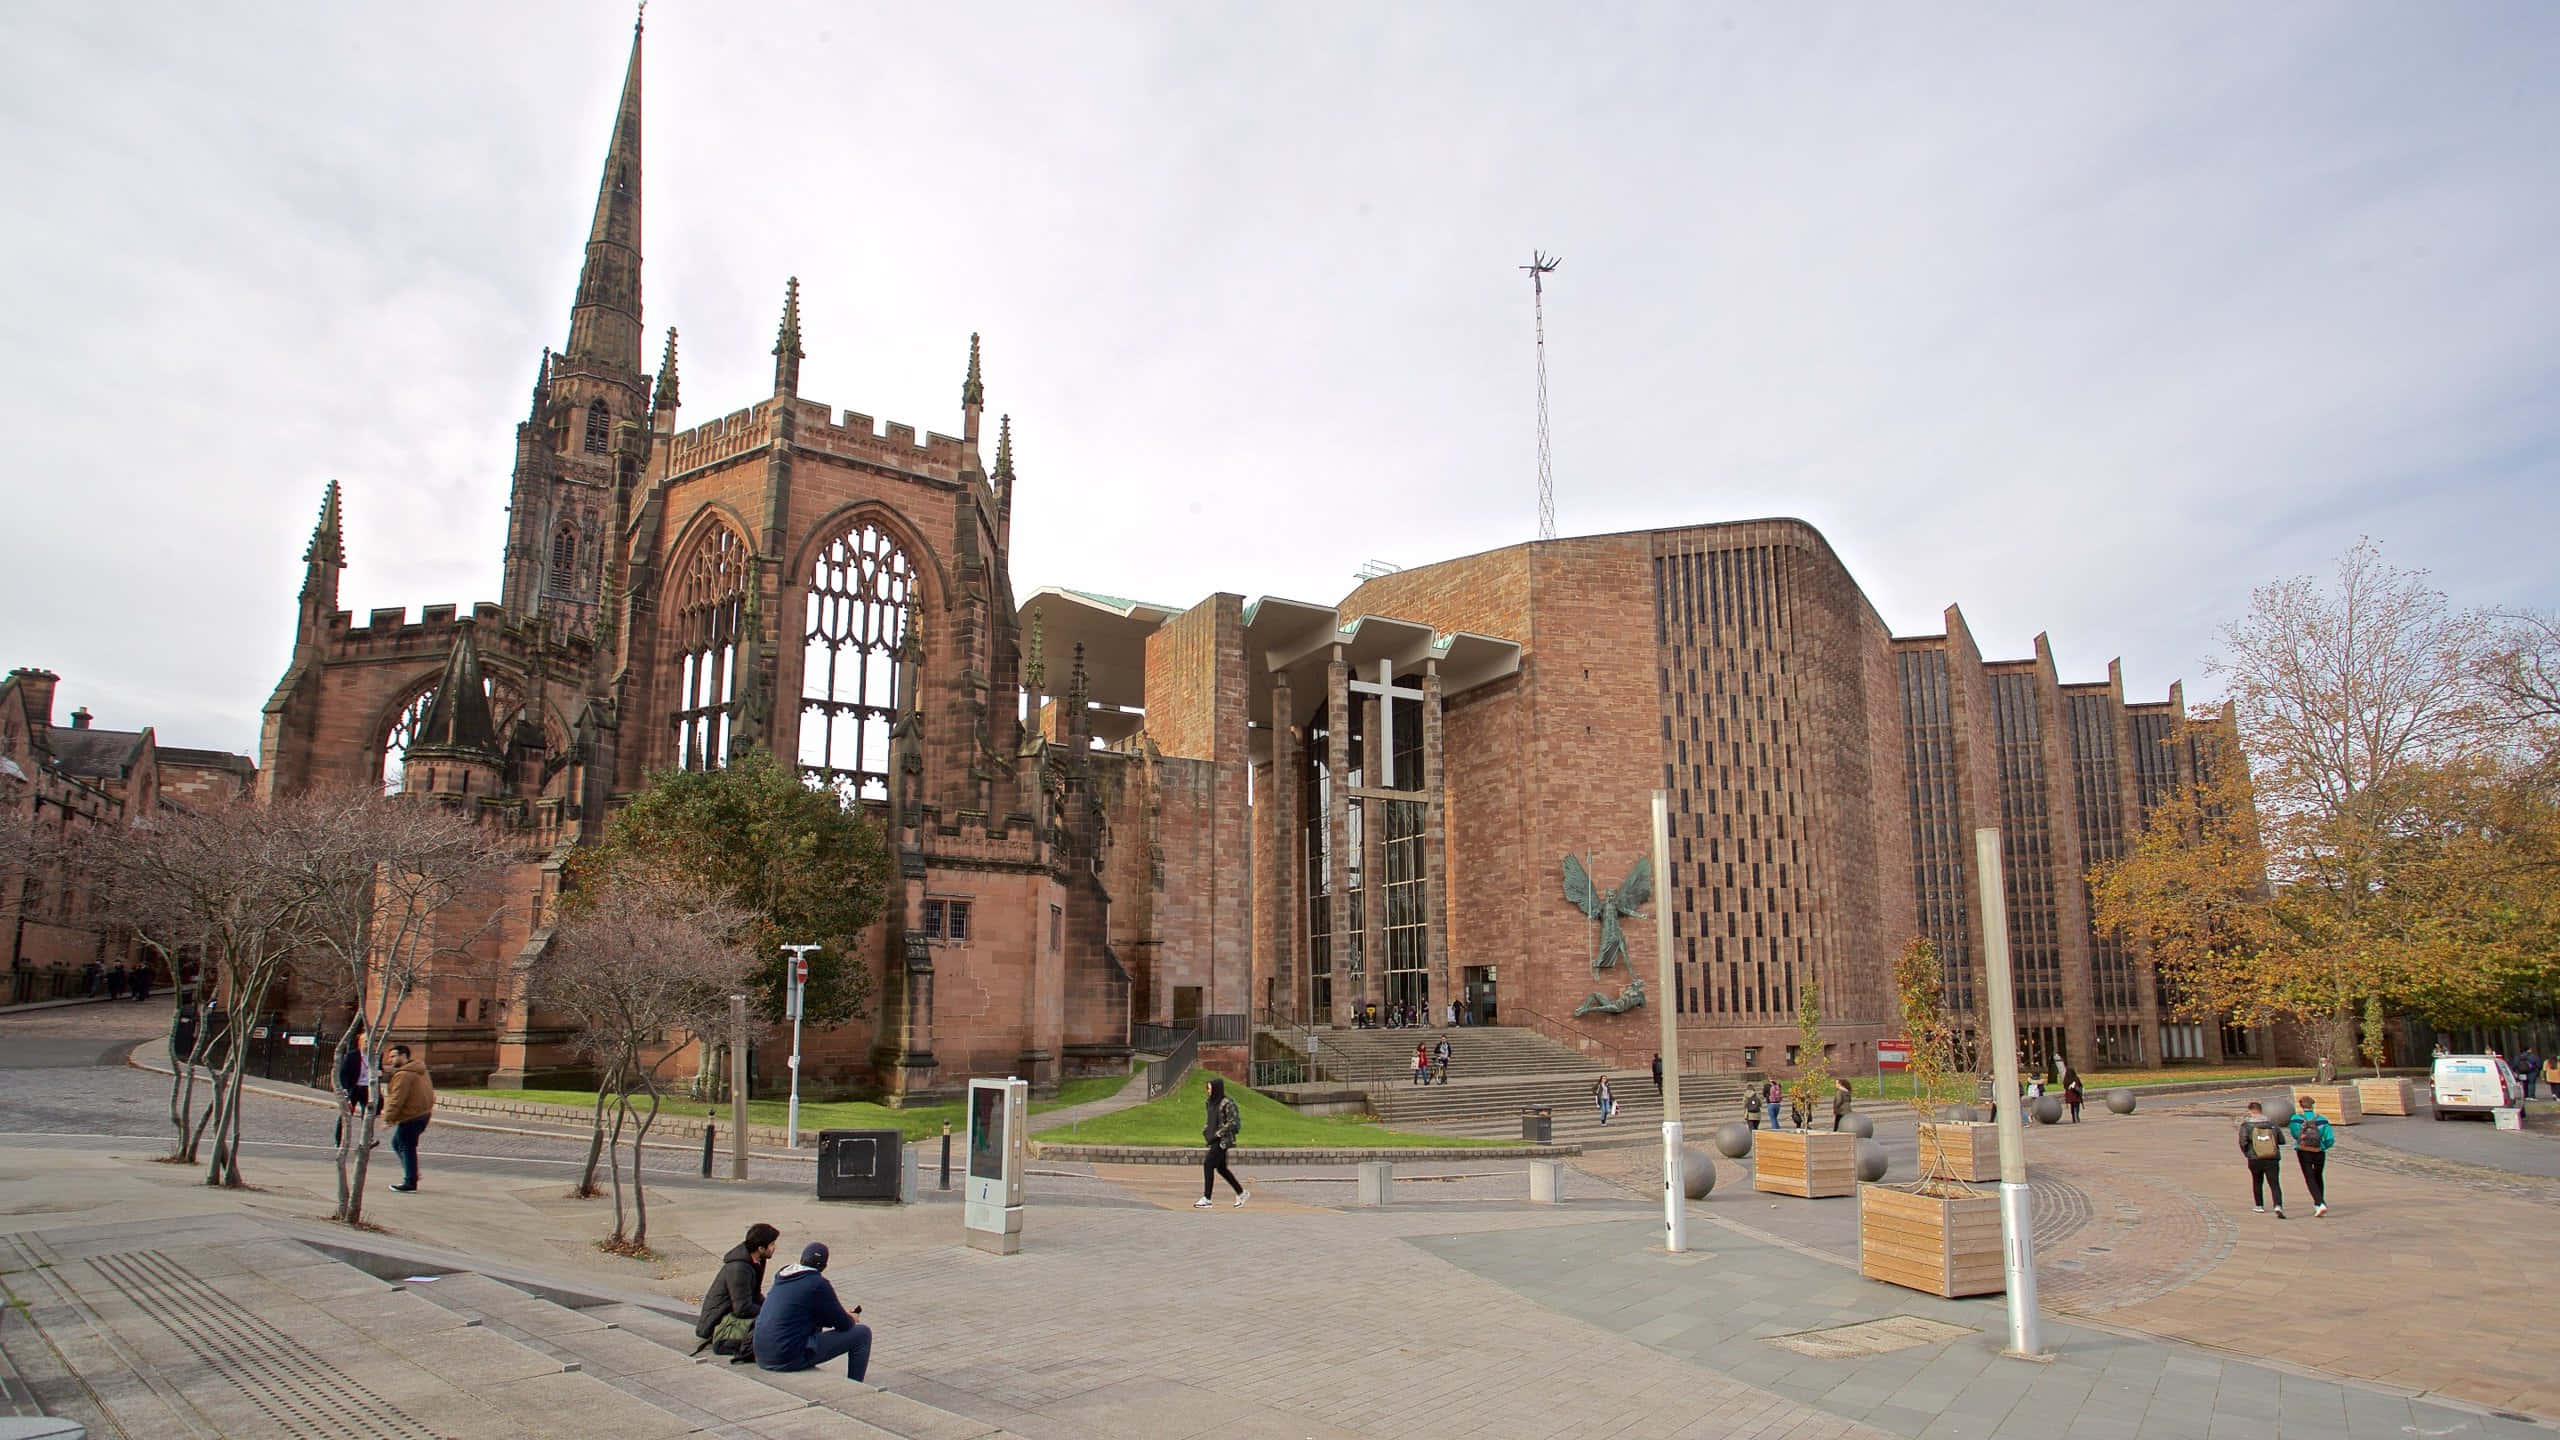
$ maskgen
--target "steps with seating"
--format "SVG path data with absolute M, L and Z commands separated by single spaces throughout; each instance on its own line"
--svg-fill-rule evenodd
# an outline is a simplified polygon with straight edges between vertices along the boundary
M 0 1280 L 17 1303 L 0 1331 L 0 1366 L 13 1373 L 0 1414 L 35 1406 L 103 1435 L 318 1433 L 302 1423 L 324 1417 L 340 1432 L 429 1440 L 438 1435 L 673 1437 L 709 1433 L 737 1440 L 789 1440 L 818 1433 L 882 1440 L 1005 1440 L 1002 1428 L 847 1379 L 840 1366 L 781 1376 L 693 1353 L 691 1320 L 664 1308 L 417 1262 L 314 1236 L 311 1244 L 241 1216 L 26 1231 L 0 1237 Z
M 1416 1043 L 1435 1045 L 1444 1036 L 1452 1046 L 1451 1076 L 1477 1078 L 1512 1075 L 1599 1074 L 1602 1064 L 1530 1028 L 1505 1026 L 1381 1028 L 1377 1029 L 1321 1028 L 1314 1031 L 1317 1065 L 1327 1078 L 1355 1086 L 1407 1081 Z M 1266 1032 L 1293 1048 L 1308 1032 L 1280 1030 Z
M 1602 1072 L 1464 1080 L 1453 1067 L 1450 1083 L 1416 1087 L 1407 1082 L 1369 1087 L 1372 1107 L 1390 1128 L 1485 1138 L 1519 1139 L 1523 1107 L 1546 1107 L 1552 1111 L 1553 1140 L 1596 1148 L 1656 1142 L 1663 1114 L 1648 1071 L 1607 1072 L 1619 1111 L 1607 1126 L 1600 1125 L 1591 1090 Z M 1730 1072 L 1692 1074 L 1682 1078 L 1683 1112 L 1692 1127 L 1741 1117 L 1744 1092 L 1743 1076 Z

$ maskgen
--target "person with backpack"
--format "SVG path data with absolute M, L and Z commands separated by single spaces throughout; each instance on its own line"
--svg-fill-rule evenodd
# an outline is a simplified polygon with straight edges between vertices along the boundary
M 2075 1072 L 2066 1081 L 2062 1097 L 2068 1109 L 2071 1123 L 2075 1124 L 2080 1123 L 2080 1113 L 2084 1098 L 2084 1090 L 2079 1077 Z
M 2313 1100 L 2305 1096 L 2297 1098 L 2297 1110 L 2285 1126 L 2293 1140 L 2298 1165 L 2305 1185 L 2315 1205 L 2315 1218 L 2325 1216 L 2325 1156 L 2334 1145 L 2334 1132 L 2328 1120 L 2318 1114 Z
M 1448 1073 L 1453 1054 L 1450 1040 L 1444 1035 L 1438 1039 L 1434 1052 L 1434 1069 L 1439 1084 L 1445 1086 L 1448 1081 Z
M 2277 1220 L 2285 1219 L 2282 1196 L 2280 1160 L 2287 1130 L 2266 1116 L 2261 1102 L 2251 1101 L 2238 1126 L 2238 1144 L 2250 1171 L 2254 1212 L 2264 1213 L 2271 1193 Z
M 753 1323 L 763 1305 L 765 1270 L 775 1251 L 780 1231 L 768 1223 L 758 1222 L 747 1228 L 743 1241 L 723 1256 L 721 1267 L 702 1298 L 696 1331 L 699 1342 L 695 1355 L 705 1348 L 733 1357 L 733 1363 L 751 1363 L 753 1356 Z
M 1835 1078 L 1835 1088 L 1832 1100 L 1832 1131 L 1836 1133 L 1840 1130 L 1845 1119 L 1850 1114 L 1854 1101 L 1854 1092 L 1851 1083 L 1846 1078 Z
M 1764 1102 L 1760 1091 L 1755 1087 L 1746 1092 L 1745 1105 L 1745 1116 L 1750 1128 L 1756 1132 L 1760 1127 L 1763 1113 Z
M 1240 1132 L 1241 1116 L 1236 1103 L 1226 1093 L 1223 1077 L 1213 1077 L 1209 1083 L 1204 1130 L 1205 1151 L 1203 1175 L 1203 1194 L 1193 1208 L 1211 1209 L 1215 1180 L 1223 1175 L 1234 1194 L 1233 1205 L 1239 1209 L 1246 1204 L 1250 1194 L 1229 1169 L 1228 1153 Z

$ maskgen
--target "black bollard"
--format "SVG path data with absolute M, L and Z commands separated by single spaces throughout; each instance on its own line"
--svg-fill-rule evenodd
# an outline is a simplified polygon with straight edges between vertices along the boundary
M 948 1191 L 951 1187 L 951 1126 L 949 1121 L 945 1121 L 942 1126 L 939 1188 L 943 1191 Z
M 701 1161 L 701 1173 L 704 1178 L 709 1178 L 712 1173 L 716 1126 L 706 1122 L 703 1133 L 703 1143 Z

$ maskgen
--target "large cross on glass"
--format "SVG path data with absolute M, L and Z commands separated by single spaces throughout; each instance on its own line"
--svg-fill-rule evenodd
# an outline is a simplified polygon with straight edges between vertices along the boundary
M 1394 682 L 1394 666 L 1392 660 L 1377 660 L 1377 678 L 1374 682 L 1358 679 L 1358 670 L 1354 669 L 1347 688 L 1356 695 L 1374 695 L 1381 698 L 1380 723 L 1383 728 L 1379 753 L 1384 757 L 1387 774 L 1381 777 L 1371 777 L 1373 788 L 1394 789 L 1394 705 L 1397 699 L 1410 699 L 1418 703 L 1425 698 L 1423 689 L 1413 687 L 1398 687 Z M 1388 783 L 1375 784 L 1382 779 Z

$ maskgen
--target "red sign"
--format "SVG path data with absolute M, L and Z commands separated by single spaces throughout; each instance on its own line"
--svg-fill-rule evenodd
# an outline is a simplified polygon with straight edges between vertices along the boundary
M 1891 1040 L 1880 1040 L 1877 1044 L 1876 1055 L 1879 1069 L 1889 1071 L 1906 1070 L 1910 1061 L 1910 1046 L 1908 1040 Z
M 804 954 L 794 957 L 793 980 L 796 985 L 805 986 L 807 982 L 809 973 L 809 963 Z

